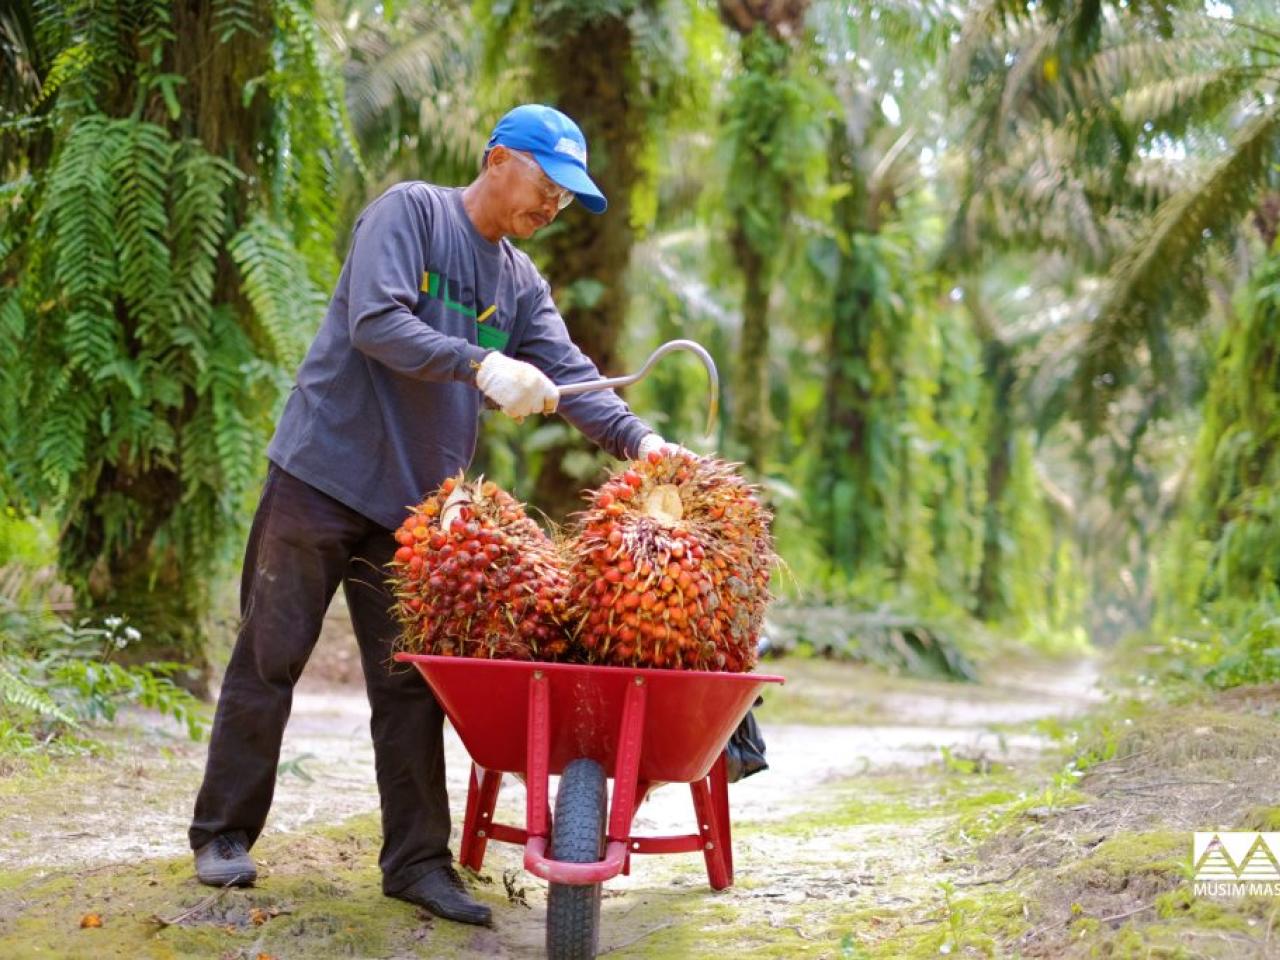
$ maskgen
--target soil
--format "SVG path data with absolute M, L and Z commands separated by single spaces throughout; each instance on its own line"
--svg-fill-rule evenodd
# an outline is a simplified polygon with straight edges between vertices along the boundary
M 737 878 L 732 889 L 712 893 L 698 855 L 637 858 L 630 875 L 605 884 L 601 945 L 605 955 L 621 957 L 766 957 L 1065 956 L 1108 955 L 1265 956 L 1271 927 L 1262 905 L 1213 916 L 1187 903 L 1171 942 L 1190 946 L 1184 955 L 1111 950 L 1134 930 L 1160 931 L 1154 903 L 1167 913 L 1185 883 L 1188 830 L 1202 828 L 1211 799 L 1192 781 L 1233 779 L 1238 788 L 1213 814 L 1225 826 L 1253 816 L 1262 829 L 1279 829 L 1265 803 L 1274 742 L 1275 709 L 1264 696 L 1166 714 L 1151 712 L 1098 734 L 1089 718 L 1104 714 L 1093 662 L 1001 664 L 986 684 L 957 684 L 892 677 L 868 668 L 814 660 L 780 660 L 763 666 L 788 678 L 759 712 L 772 768 L 731 787 Z M 298 689 L 270 823 L 256 850 L 261 879 L 251 890 L 212 891 L 193 882 L 184 834 L 205 750 L 155 718 L 137 712 L 111 733 L 108 754 L 59 764 L 52 773 L 19 772 L 0 783 L 4 841 L 0 846 L 0 955 L 7 957 L 535 957 L 542 952 L 545 884 L 522 871 L 520 849 L 494 842 L 472 889 L 496 911 L 492 930 L 442 922 L 380 894 L 376 864 L 379 836 L 367 707 L 337 627 L 323 642 Z M 687 832 L 692 825 L 687 789 L 673 784 L 658 790 L 637 814 L 637 834 Z M 1062 748 L 1050 737 L 1072 727 L 1111 744 L 1111 756 L 1061 785 Z M 460 816 L 468 765 L 464 749 L 448 732 L 449 793 Z M 499 798 L 498 820 L 521 823 L 524 789 L 509 777 Z M 1191 775 L 1208 751 L 1226 766 L 1201 776 Z M 79 926 L 89 913 L 102 919 L 102 928 Z M 1248 778 L 1234 771 L 1236 761 L 1252 764 Z

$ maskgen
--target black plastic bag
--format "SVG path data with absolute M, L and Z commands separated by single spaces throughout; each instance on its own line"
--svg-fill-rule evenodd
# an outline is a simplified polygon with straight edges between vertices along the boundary
M 769 768 L 765 758 L 766 746 L 759 725 L 750 709 L 726 743 L 727 761 L 727 781 L 732 783 Z M 757 697 L 754 706 L 760 706 L 763 702 L 763 697 Z

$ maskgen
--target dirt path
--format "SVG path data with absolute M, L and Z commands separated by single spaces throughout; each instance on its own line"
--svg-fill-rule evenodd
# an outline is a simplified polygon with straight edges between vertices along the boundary
M 1035 754 L 1043 740 L 1030 733 L 998 735 L 991 727 L 1076 713 L 1092 700 L 1093 672 L 1087 661 L 1064 672 L 1025 671 L 998 686 L 892 681 L 856 668 L 798 662 L 775 666 L 791 680 L 780 711 L 767 704 L 762 712 L 771 770 L 734 786 L 732 800 L 735 820 L 756 821 L 780 818 L 808 807 L 826 784 L 862 774 L 917 767 L 937 761 L 941 747 L 1014 759 Z M 6 815 L 0 867 L 96 865 L 187 853 L 185 832 L 206 746 L 188 742 L 176 728 L 136 711 L 111 738 L 118 752 L 106 770 L 87 762 L 67 780 L 32 783 L 23 803 Z M 357 688 L 310 681 L 304 676 L 297 693 L 282 752 L 283 765 L 268 829 L 275 834 L 296 831 L 378 810 L 366 696 Z M 686 790 L 669 787 L 656 792 L 641 809 L 637 824 L 647 831 L 684 829 L 690 814 Z M 829 721 L 862 714 L 881 722 L 811 724 L 774 721 L 774 713 L 787 718 L 811 691 L 839 692 L 845 699 L 826 715 Z M 469 760 L 453 729 L 446 729 L 449 791 L 457 806 L 465 795 Z M 508 779 L 501 798 L 514 811 L 523 801 L 523 787 Z
M 790 905 L 827 900 L 835 917 L 872 905 L 900 902 L 927 880 L 930 845 L 929 796 L 937 788 L 942 754 L 1016 765 L 1035 757 L 1044 742 L 1027 728 L 1030 720 L 1078 714 L 1096 699 L 1091 664 L 1002 671 L 999 684 L 946 684 L 887 678 L 878 672 L 838 664 L 788 661 L 767 665 L 789 679 L 761 712 L 772 769 L 732 787 L 739 884 L 720 894 L 710 892 L 697 856 L 644 858 L 630 875 L 609 883 L 604 911 L 605 946 L 618 955 L 711 956 L 698 951 L 708 928 L 786 924 Z M 55 776 L 0 783 L 4 841 L 0 846 L 0 874 L 20 875 L 28 897 L 2 898 L 7 884 L 0 878 L 0 953 L 12 957 L 18 933 L 41 885 L 90 872 L 116 878 L 150 864 L 151 899 L 133 895 L 132 921 L 140 923 L 144 903 L 158 903 L 157 914 L 178 914 L 204 895 L 190 879 L 184 834 L 205 751 L 173 730 L 136 714 L 114 738 L 116 750 L 109 760 L 77 762 Z M 300 905 L 299 883 L 332 873 L 347 897 L 370 897 L 369 909 L 408 911 L 376 895 L 376 797 L 366 701 L 361 690 L 303 679 L 282 752 L 284 765 L 268 830 L 256 852 L 264 864 L 259 890 L 220 901 Z M 254 945 L 274 956 L 537 956 L 541 947 L 545 887 L 519 870 L 519 850 L 492 844 L 480 893 L 495 906 L 496 929 L 478 931 L 410 919 L 411 913 L 366 922 L 400 927 L 406 936 L 334 947 L 335 913 L 324 928 L 304 927 L 280 946 L 273 939 L 245 940 L 252 927 L 220 914 L 209 918 L 226 928 L 226 956 L 255 956 Z M 685 832 L 692 828 L 688 791 L 670 785 L 656 792 L 636 817 L 638 833 Z M 460 811 L 468 768 L 464 749 L 450 730 L 448 742 L 449 794 Z M 504 784 L 497 816 L 514 823 L 522 817 L 523 789 L 513 781 Z M 190 956 L 176 939 L 155 955 Z M 807 954 L 809 945 L 800 931 L 796 951 Z M 673 920 L 670 907 L 679 899 L 682 921 Z M 175 927 L 147 941 L 164 944 Z M 283 917 L 264 929 L 279 932 Z

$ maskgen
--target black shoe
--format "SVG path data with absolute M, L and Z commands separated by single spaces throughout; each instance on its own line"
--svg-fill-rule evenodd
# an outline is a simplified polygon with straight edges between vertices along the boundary
M 197 877 L 201 883 L 213 886 L 246 886 L 254 884 L 257 877 L 256 867 L 247 850 L 240 834 L 227 834 L 218 836 L 195 851 L 195 864 Z
M 489 907 L 476 901 L 471 897 L 462 880 L 452 865 L 446 864 L 427 873 L 402 890 L 388 893 L 392 897 L 421 906 L 437 916 L 459 922 L 486 926 L 491 925 L 492 913 Z

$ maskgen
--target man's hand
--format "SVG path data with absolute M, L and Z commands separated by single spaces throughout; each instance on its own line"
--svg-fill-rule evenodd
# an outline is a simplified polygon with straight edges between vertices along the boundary
M 680 444 L 667 441 L 656 433 L 649 433 L 641 439 L 634 459 L 642 459 L 647 457 L 649 453 L 656 452 L 666 455 L 678 455 L 687 453 L 695 456 L 699 455 Z
M 551 380 L 531 364 L 513 359 L 495 351 L 487 355 L 477 371 L 476 386 L 510 416 L 517 419 L 536 413 L 553 414 L 558 404 L 559 392 Z
M 661 451 L 666 447 L 670 445 L 657 433 L 649 433 L 641 439 L 638 448 L 635 459 L 644 459 L 650 452 Z

